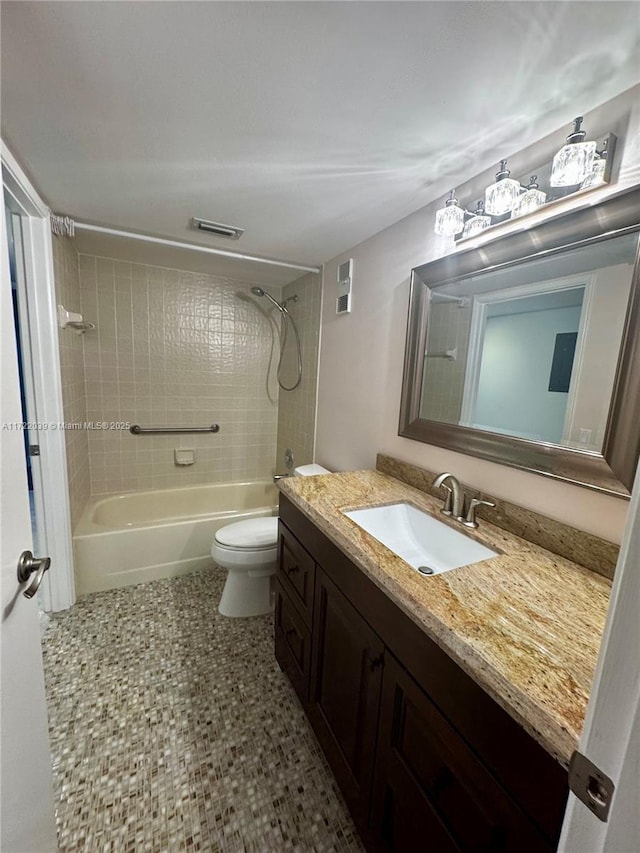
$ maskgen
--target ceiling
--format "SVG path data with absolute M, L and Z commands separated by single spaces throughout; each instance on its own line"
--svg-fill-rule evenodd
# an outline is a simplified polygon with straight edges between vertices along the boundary
M 552 131 L 638 82 L 639 19 L 637 2 L 180 2 L 2 2 L 2 136 L 52 208 L 80 220 L 311 265 L 320 264 L 444 194 L 447 190 Z M 198 234 L 187 227 L 192 215 L 243 227 L 247 231 L 238 242 Z

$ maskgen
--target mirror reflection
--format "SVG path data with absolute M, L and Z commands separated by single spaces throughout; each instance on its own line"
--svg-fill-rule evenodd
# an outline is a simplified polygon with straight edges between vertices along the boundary
M 602 451 L 631 286 L 638 236 L 632 233 L 493 271 L 473 275 L 429 289 L 429 307 L 420 404 L 420 418 L 469 427 L 598 454 Z

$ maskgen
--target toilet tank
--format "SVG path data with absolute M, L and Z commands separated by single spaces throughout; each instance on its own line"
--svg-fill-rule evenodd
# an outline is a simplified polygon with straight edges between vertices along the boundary
M 315 464 L 310 464 L 299 466 L 294 469 L 294 476 L 309 476 L 332 473 L 322 466 L 314 463 Z

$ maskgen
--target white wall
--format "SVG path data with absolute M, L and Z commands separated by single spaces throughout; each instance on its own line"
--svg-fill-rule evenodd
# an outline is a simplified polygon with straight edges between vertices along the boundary
M 488 317 L 485 328 L 475 413 L 472 423 L 482 429 L 503 431 L 526 438 L 561 443 L 568 397 L 568 393 L 549 391 L 549 381 L 557 333 L 577 332 L 580 320 L 581 305 L 500 316 Z
M 442 255 L 449 246 L 433 233 L 434 211 L 443 204 L 440 199 L 328 262 L 325 269 L 321 351 L 319 377 L 316 461 L 335 471 L 374 467 L 376 452 L 383 452 L 436 471 L 452 470 L 463 482 L 619 543 L 626 516 L 627 501 L 457 453 L 397 436 L 410 274 L 412 268 Z M 640 181 L 640 85 L 585 116 L 585 125 L 594 135 L 612 129 L 619 138 L 617 185 L 597 191 L 599 196 Z M 355 261 L 353 311 L 350 315 L 335 316 L 335 289 L 337 265 L 352 256 Z M 547 161 L 560 146 L 567 131 L 563 129 L 509 161 L 516 175 L 525 170 L 529 164 Z M 492 178 L 492 169 L 462 185 L 466 175 L 460 175 L 457 195 L 462 199 L 478 197 Z M 580 111 L 577 103 L 568 119 Z
M 621 264 L 597 271 L 592 286 L 591 306 L 585 330 L 585 346 L 580 367 L 580 377 L 577 386 L 572 413 L 568 425 L 567 444 L 589 450 L 600 450 L 603 444 L 609 408 L 602 389 L 613 389 L 617 362 L 618 344 L 621 340 L 631 285 L 633 268 L 630 264 Z M 580 442 L 580 431 L 583 427 L 591 430 L 590 442 L 585 444 Z M 616 341 L 616 348 L 610 345 Z

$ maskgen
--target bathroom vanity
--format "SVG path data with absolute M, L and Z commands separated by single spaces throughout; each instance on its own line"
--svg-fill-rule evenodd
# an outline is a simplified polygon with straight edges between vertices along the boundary
M 346 516 L 344 511 L 405 500 L 437 517 L 438 504 L 432 497 L 377 472 L 367 471 L 310 478 L 281 485 L 275 636 L 276 657 L 292 683 L 316 733 L 368 850 L 423 851 L 550 851 L 556 848 L 568 790 L 566 769 L 581 728 L 606 611 L 610 584 L 606 579 L 485 522 L 475 536 L 499 554 L 495 558 L 431 577 L 422 576 Z

